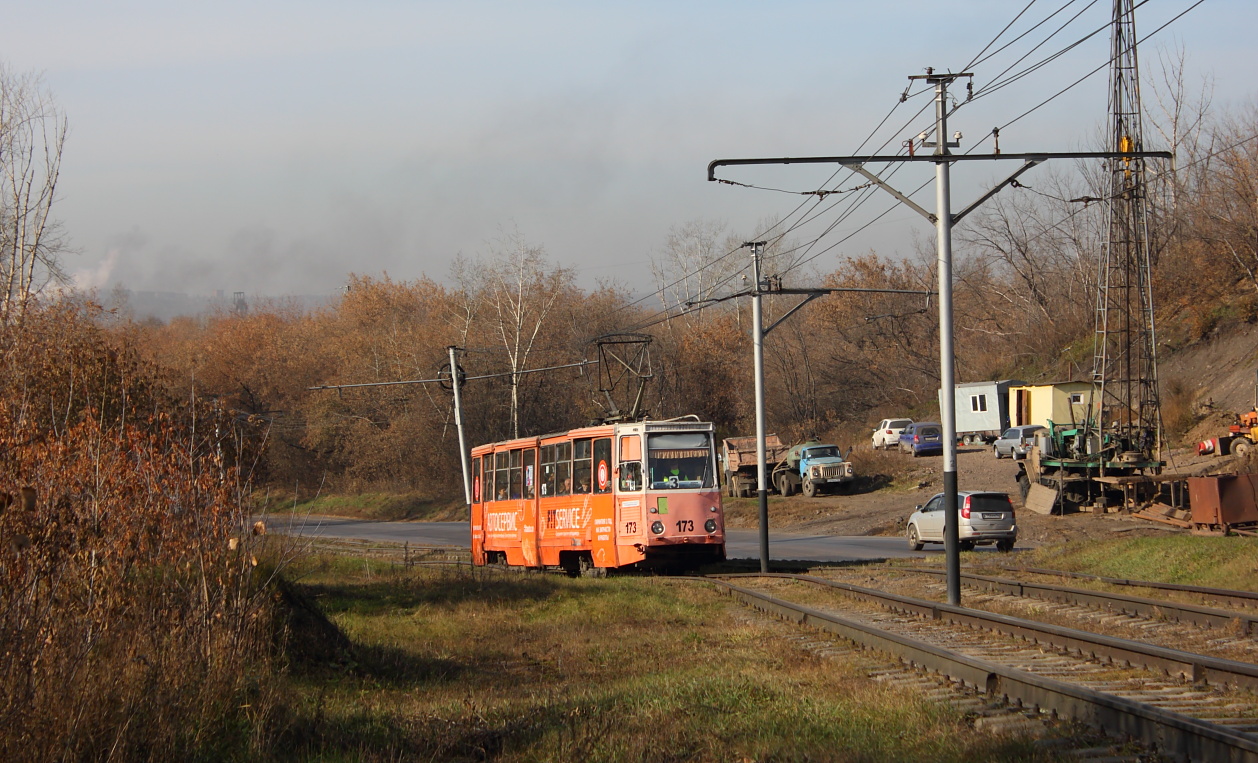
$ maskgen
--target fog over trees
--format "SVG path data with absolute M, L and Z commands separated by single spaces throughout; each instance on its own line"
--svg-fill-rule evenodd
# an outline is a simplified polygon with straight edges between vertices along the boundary
M 29 335 L 13 328 L 25 315 L 51 334 L 72 314 L 71 334 L 86 326 L 149 369 L 146 383 L 169 399 L 208 405 L 223 416 L 219 447 L 229 440 L 251 484 L 289 491 L 391 489 L 455 496 L 460 477 L 451 396 L 436 383 L 312 391 L 309 387 L 436 378 L 454 345 L 471 380 L 465 388 L 465 419 L 471 444 L 586 425 L 605 412 L 590 366 L 526 372 L 594 359 L 593 339 L 611 332 L 649 332 L 654 372 L 643 405 L 655 418 L 691 414 L 716 423 L 722 435 L 747 434 L 753 427 L 749 301 L 750 253 L 742 244 L 756 233 L 710 219 L 682 220 L 663 233 L 652 255 L 655 295 L 639 300 L 615 284 L 583 289 L 528 231 L 501 228 L 483 253 L 453 256 L 448 272 L 406 282 L 371 273 L 348 274 L 343 295 L 314 310 L 274 300 L 166 322 L 129 320 L 125 310 L 104 313 L 59 283 L 68 240 L 55 219 L 55 186 L 68 123 L 37 79 L 3 72 L 4 256 L 0 266 L 9 288 L 0 310 L 6 352 L 30 354 Z M 1031 380 L 1081 378 L 1091 366 L 1098 256 L 1103 243 L 1105 177 L 1098 167 L 1061 165 L 1037 170 L 966 218 L 955 232 L 955 293 L 958 381 L 1016 377 Z M 1258 109 L 1251 104 L 1220 110 L 1212 107 L 1208 81 L 1198 88 L 1182 81 L 1182 53 L 1164 53 L 1148 110 L 1149 141 L 1168 141 L 1177 159 L 1154 169 L 1155 291 L 1162 343 L 1184 343 L 1205 336 L 1221 322 L 1252 319 L 1258 312 Z M 939 378 L 937 304 L 927 296 L 842 292 L 812 301 L 766 338 L 768 424 L 787 439 L 816 434 L 850 444 L 882 416 L 934 416 Z M 875 251 L 843 256 L 827 271 L 809 257 L 813 243 L 776 230 L 765 253 L 765 279 L 779 285 L 928 290 L 937 288 L 933 246 L 904 257 Z M 766 295 L 766 322 L 774 321 L 798 304 L 798 295 Z M 22 403 L 55 430 L 74 422 Z M 10 364 L 10 389 L 20 389 L 21 364 Z

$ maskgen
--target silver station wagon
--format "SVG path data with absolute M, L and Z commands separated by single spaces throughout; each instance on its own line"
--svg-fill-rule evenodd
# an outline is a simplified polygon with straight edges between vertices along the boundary
M 1023 425 L 1010 428 L 1003 433 L 1001 437 L 994 441 L 992 447 L 993 453 L 997 459 L 1010 456 L 1016 459 L 1024 457 L 1028 454 L 1037 432 L 1048 432 L 1047 428 L 1040 425 Z
M 999 492 L 957 491 L 959 520 L 958 531 L 960 549 L 968 551 L 980 544 L 995 544 L 999 551 L 1011 551 L 1016 541 L 1017 530 L 1013 506 L 1008 494 Z M 944 543 L 944 493 L 938 493 L 913 513 L 908 520 L 907 531 L 908 544 L 914 551 L 923 549 L 924 543 Z

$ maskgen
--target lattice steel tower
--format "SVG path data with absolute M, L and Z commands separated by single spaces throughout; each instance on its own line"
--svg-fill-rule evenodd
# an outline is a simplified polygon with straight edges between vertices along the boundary
M 1152 259 L 1148 226 L 1145 161 L 1137 158 L 1109 158 L 1108 239 L 1099 263 L 1093 379 L 1098 393 L 1092 408 L 1096 426 L 1117 446 L 1117 457 L 1134 458 L 1137 453 L 1160 460 L 1161 436 L 1151 278 Z M 1144 151 L 1133 0 L 1114 0 L 1109 103 L 1110 129 L 1108 150 L 1119 152 Z

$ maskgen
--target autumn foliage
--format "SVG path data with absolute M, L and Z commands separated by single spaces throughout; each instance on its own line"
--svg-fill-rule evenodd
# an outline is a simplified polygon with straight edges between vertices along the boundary
M 25 323 L 4 331 L 0 408 L 0 606 L 0 759 L 170 759 L 214 756 L 248 744 L 249 734 L 239 735 L 267 715 L 272 636 L 269 608 L 257 567 L 258 538 L 240 532 L 244 520 L 239 469 L 227 456 L 224 418 L 203 402 L 180 403 L 164 393 L 156 372 L 100 324 L 104 316 L 89 306 L 67 304 L 28 313 Z

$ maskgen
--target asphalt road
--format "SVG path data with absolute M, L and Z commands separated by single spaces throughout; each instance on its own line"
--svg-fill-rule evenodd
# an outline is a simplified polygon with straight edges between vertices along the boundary
M 466 522 L 387 522 L 316 516 L 287 516 L 275 515 L 266 519 L 271 532 L 322 537 L 336 539 L 356 539 L 397 543 L 409 543 L 413 546 L 449 546 L 461 548 L 469 548 L 469 530 Z M 770 558 L 774 560 L 802 560 L 820 562 L 835 562 L 890 558 L 919 557 L 942 552 L 942 545 L 930 544 L 924 552 L 912 552 L 901 537 L 800 535 L 771 532 L 769 544 Z M 759 536 L 757 530 L 728 530 L 727 535 L 727 557 L 733 558 L 759 559 Z

